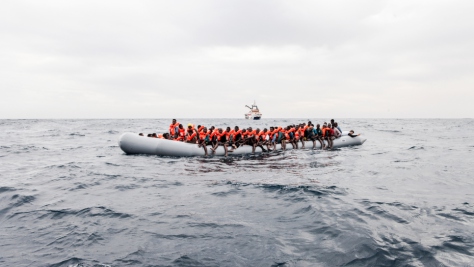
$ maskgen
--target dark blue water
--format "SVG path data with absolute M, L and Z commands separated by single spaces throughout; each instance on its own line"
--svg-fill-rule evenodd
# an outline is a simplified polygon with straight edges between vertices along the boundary
M 0 266 L 474 266 L 474 120 L 439 120 L 339 119 L 343 130 L 353 129 L 369 138 L 365 145 L 330 151 L 299 150 L 276 154 L 222 158 L 166 158 L 154 156 L 125 155 L 116 144 L 120 134 L 127 131 L 149 133 L 166 131 L 170 121 L 161 120 L 0 120 Z M 183 123 L 252 126 L 284 125 L 305 120 L 265 120 L 254 122 L 239 120 L 208 119 L 204 120 L 178 120 Z M 312 119 L 316 123 L 324 120 Z

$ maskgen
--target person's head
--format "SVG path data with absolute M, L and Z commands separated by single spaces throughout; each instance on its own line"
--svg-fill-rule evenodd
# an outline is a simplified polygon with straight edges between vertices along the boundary
M 320 128 L 320 124 L 316 124 L 318 125 L 315 127 Z
M 247 131 L 248 129 L 248 131 L 252 131 L 252 127 L 248 127 Z
M 226 129 L 227 132 L 230 132 L 231 130 L 230 126 L 229 128 L 228 126 Z
M 260 129 L 258 127 L 256 130 L 257 135 L 260 131 Z
M 264 128 L 263 131 L 265 133 L 268 131 L 267 128 Z
M 198 125 L 197 127 L 198 129 L 201 128 L 201 125 Z
M 237 127 L 236 125 L 234 128 L 235 131 L 238 131 L 239 129 L 238 125 Z
M 157 138 L 157 134 L 155 133 L 153 133 L 152 136 L 153 138 Z
M 147 137 L 152 137 L 152 134 L 147 134 Z
M 207 133 L 208 130 L 207 127 L 204 127 L 203 130 L 204 133 Z
M 311 125 L 313 123 L 310 121 L 308 121 L 308 125 Z
M 183 129 L 183 125 L 181 124 L 180 123 L 178 127 L 180 128 L 178 129 Z
M 222 133 L 223 131 L 222 127 L 221 129 L 220 127 L 218 130 L 219 133 Z
M 208 129 L 211 131 L 213 131 L 215 128 L 215 126 L 212 126 Z
M 334 119 L 331 119 L 331 124 L 334 124 Z
M 164 139 L 170 139 L 170 137 L 169 133 L 164 133 L 163 136 Z
M 309 124 L 308 128 L 311 129 L 313 129 L 313 125 L 311 124 Z
M 143 133 L 139 133 L 139 136 L 144 136 L 144 134 Z
M 244 133 L 248 130 L 244 128 L 243 128 L 242 131 L 242 133 Z
M 336 122 L 332 125 L 335 127 L 339 126 L 338 125 L 338 123 Z
M 175 124 L 176 123 L 176 119 L 172 119 L 172 123 Z
M 350 134 L 354 134 L 354 131 L 352 130 L 349 131 Z
M 331 124 L 328 124 L 327 127 L 330 128 L 331 128 Z
M 272 126 L 270 127 L 270 131 L 274 131 L 275 128 Z

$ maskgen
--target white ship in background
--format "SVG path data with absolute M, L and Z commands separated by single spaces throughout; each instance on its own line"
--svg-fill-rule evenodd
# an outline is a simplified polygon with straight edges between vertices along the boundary
M 251 110 L 249 112 L 245 114 L 245 118 L 247 119 L 254 120 L 260 120 L 262 116 L 262 115 L 259 110 L 257 106 L 254 101 L 253 105 L 251 107 L 247 105 L 245 106 Z

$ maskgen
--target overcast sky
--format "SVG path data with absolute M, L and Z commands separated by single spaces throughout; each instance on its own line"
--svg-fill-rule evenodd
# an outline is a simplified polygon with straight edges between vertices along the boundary
M 150 118 L 219 117 L 242 118 L 247 109 L 243 106 L 256 100 L 265 118 L 368 118 L 454 117 L 474 118 L 474 1 L 402 1 L 361 1 L 274 1 L 241 0 L 191 1 L 38 1 L 2 0 L 0 4 L 0 118 Z

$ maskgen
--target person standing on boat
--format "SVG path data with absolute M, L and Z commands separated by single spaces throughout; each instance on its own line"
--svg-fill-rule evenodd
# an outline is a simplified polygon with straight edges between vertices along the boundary
M 178 131 L 179 127 L 179 122 L 176 121 L 176 119 L 173 119 L 172 122 L 169 127 L 169 131 L 170 135 L 172 138 L 172 139 L 176 139 L 178 137 L 179 129 Z

